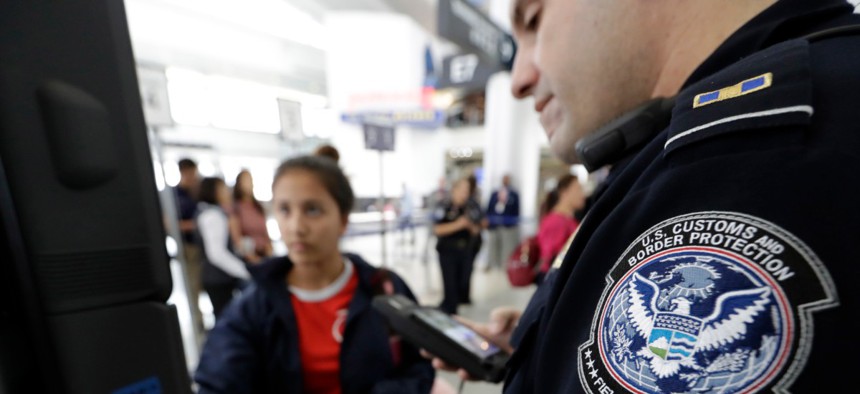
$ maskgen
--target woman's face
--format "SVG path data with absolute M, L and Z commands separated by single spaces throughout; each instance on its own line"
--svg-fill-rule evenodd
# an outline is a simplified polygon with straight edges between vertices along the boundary
M 216 199 L 219 205 L 227 209 L 232 205 L 232 196 L 229 188 L 223 182 L 219 182 L 217 187 L 216 194 Z
M 314 173 L 307 170 L 295 169 L 287 172 L 277 179 L 273 189 L 274 216 L 278 223 L 283 239 L 287 246 L 290 259 L 297 265 L 308 264 L 319 264 L 334 261 L 333 256 L 339 254 L 338 241 L 346 230 L 347 218 L 340 210 L 335 200 Z
M 469 183 L 465 180 L 459 180 L 453 186 L 451 195 L 452 201 L 455 205 L 463 205 L 467 200 L 469 196 Z
M 245 196 L 253 196 L 253 180 L 251 174 L 248 172 L 242 172 L 238 179 L 237 186 L 241 192 Z
M 564 197 L 575 211 L 584 208 L 585 204 L 585 197 L 584 192 L 581 185 L 578 181 L 574 181 L 564 190 Z

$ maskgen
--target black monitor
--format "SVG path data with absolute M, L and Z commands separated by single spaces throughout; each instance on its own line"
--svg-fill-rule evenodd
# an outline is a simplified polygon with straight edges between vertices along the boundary
M 165 304 L 172 287 L 163 228 L 123 2 L 114 0 L 63 1 L 49 0 L 13 0 L 0 3 L 0 226 L 0 393 L 37 392 L 66 393 L 182 393 L 191 391 L 175 309 Z

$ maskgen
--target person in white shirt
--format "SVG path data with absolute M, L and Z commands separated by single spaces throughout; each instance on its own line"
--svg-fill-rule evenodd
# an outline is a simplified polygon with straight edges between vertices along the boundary
M 206 178 L 201 182 L 200 191 L 200 201 L 196 218 L 198 232 L 203 251 L 203 267 L 202 280 L 203 286 L 211 301 L 216 320 L 221 312 L 232 300 L 234 292 L 239 289 L 240 284 L 251 279 L 244 262 L 232 252 L 232 243 L 230 239 L 228 211 L 232 205 L 232 196 L 224 181 L 219 178 Z

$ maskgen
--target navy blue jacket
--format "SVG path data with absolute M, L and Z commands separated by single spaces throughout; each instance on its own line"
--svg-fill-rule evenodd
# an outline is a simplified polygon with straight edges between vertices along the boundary
M 280 256 L 250 269 L 255 283 L 226 309 L 214 328 L 208 335 L 194 379 L 199 384 L 199 393 L 276 393 L 281 394 L 302 393 L 302 379 L 297 328 L 288 289 L 285 278 L 292 265 L 288 258 Z M 389 329 L 383 317 L 370 307 L 372 298 L 377 292 L 375 283 L 381 279 L 379 270 L 355 255 L 345 255 L 353 262 L 358 278 L 358 287 L 349 305 L 340 358 L 340 372 L 342 393 L 429 393 L 435 374 L 429 361 L 421 357 L 416 349 L 401 341 L 401 363 L 395 367 L 392 356 Z M 414 300 L 414 296 L 404 282 L 392 272 L 387 272 L 396 292 Z
M 509 188 L 507 200 L 501 213 L 496 211 L 496 206 L 498 202 L 498 195 L 499 191 L 492 192 L 486 210 L 486 214 L 488 221 L 488 227 L 492 229 L 500 226 L 505 227 L 515 226 L 519 224 L 520 212 L 520 205 L 519 196 L 517 192 Z
M 860 309 L 860 249 L 854 247 L 860 237 L 860 184 L 856 176 L 860 171 L 860 33 L 812 41 L 802 36 L 837 26 L 860 24 L 860 19 L 843 0 L 781 0 L 742 27 L 696 70 L 677 97 L 670 125 L 639 151 L 613 169 L 608 186 L 586 216 L 562 264 L 537 291 L 519 324 L 505 389 L 507 393 L 734 392 L 855 392 L 854 374 L 860 367 L 860 345 L 853 338 L 860 330 L 856 315 Z

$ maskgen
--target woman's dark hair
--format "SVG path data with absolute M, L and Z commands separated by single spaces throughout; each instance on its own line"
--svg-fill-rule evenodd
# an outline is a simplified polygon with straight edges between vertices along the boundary
M 540 217 L 542 218 L 553 210 L 558 203 L 561 191 L 565 189 L 578 180 L 576 176 L 571 174 L 566 174 L 559 178 L 555 187 L 552 191 L 548 193 L 540 207 Z
M 223 179 L 216 177 L 206 177 L 201 181 L 200 185 L 199 196 L 199 201 L 214 205 L 218 205 L 217 197 L 218 185 L 226 185 Z
M 349 182 L 345 175 L 336 162 L 329 158 L 318 156 L 300 156 L 286 161 L 281 164 L 276 171 L 273 182 L 273 189 L 281 177 L 294 170 L 301 170 L 311 172 L 323 185 L 336 202 L 343 217 L 347 217 L 354 205 L 354 196 L 353 191 Z
M 244 169 L 237 174 L 234 185 L 233 190 L 233 194 L 234 204 L 237 204 L 244 199 L 244 193 L 241 189 L 240 185 L 240 179 L 244 174 L 248 174 L 249 177 L 251 174 L 248 170 Z M 265 215 L 263 207 L 259 201 L 255 197 L 252 190 L 250 194 L 250 198 L 252 202 L 254 207 L 258 210 L 258 212 Z
M 326 144 L 318 147 L 315 151 L 314 155 L 323 157 L 327 157 L 331 159 L 337 163 L 340 156 L 338 150 L 334 146 Z
M 477 199 L 476 193 L 477 191 L 477 178 L 474 174 L 470 174 L 466 179 L 467 179 L 469 186 L 469 194 L 470 198 L 474 198 Z

